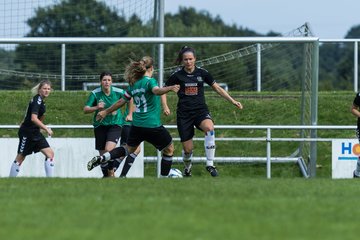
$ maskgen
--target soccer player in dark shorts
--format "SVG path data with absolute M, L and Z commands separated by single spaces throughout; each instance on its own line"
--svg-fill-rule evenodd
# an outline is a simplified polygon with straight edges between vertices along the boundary
M 357 93 L 353 101 L 353 103 L 351 109 L 351 113 L 355 116 L 357 117 L 357 124 L 356 135 L 360 144 L 360 93 Z M 353 172 L 353 177 L 356 178 L 360 178 L 360 157 L 359 155 L 357 162 L 356 168 Z
M 129 86 L 123 98 L 118 101 L 110 107 L 98 113 L 97 119 L 102 120 L 110 113 L 119 108 L 132 98 L 136 109 L 133 114 L 133 119 L 129 134 L 127 141 L 127 145 L 118 147 L 109 152 L 103 154 L 103 156 L 95 156 L 87 165 L 89 171 L 98 165 L 116 158 L 122 157 L 127 155 L 120 177 L 125 177 L 136 157 L 135 151 L 139 146 L 142 141 L 146 141 L 150 143 L 162 153 L 161 166 L 160 174 L 163 178 L 167 176 L 171 168 L 174 149 L 172 138 L 168 131 L 162 126 L 160 119 L 160 100 L 159 96 L 170 91 L 178 92 L 179 85 L 175 85 L 167 87 L 160 88 L 156 80 L 152 76 L 154 70 L 152 57 L 144 57 L 139 61 L 133 61 L 126 67 L 125 74 L 125 79 L 129 82 Z
M 21 125 L 18 132 L 19 140 L 17 155 L 14 162 L 12 163 L 9 176 L 12 177 L 16 177 L 20 171 L 20 167 L 24 160 L 26 156 L 33 153 L 42 152 L 45 156 L 45 173 L 47 177 L 53 177 L 54 173 L 54 153 L 44 136 L 41 134 L 40 129 L 44 130 L 49 136 L 53 135 L 52 130 L 43 123 L 44 118 L 45 116 L 46 108 L 44 100 L 48 97 L 51 91 L 51 83 L 47 80 L 43 80 L 32 89 L 32 90 L 35 95 L 31 100 L 28 106 L 24 120 Z
M 183 147 L 182 155 L 184 164 L 184 171 L 183 175 L 188 177 L 191 176 L 191 172 L 193 151 L 193 146 L 194 126 L 205 133 L 205 138 L 206 170 L 214 177 L 218 176 L 218 171 L 214 165 L 215 151 L 215 138 L 214 123 L 211 116 L 205 101 L 204 90 L 204 84 L 208 84 L 216 92 L 221 96 L 239 109 L 243 108 L 242 104 L 231 97 L 224 89 L 219 86 L 208 71 L 195 65 L 196 59 L 195 50 L 190 47 L 184 46 L 178 54 L 177 63 L 183 65 L 173 73 L 166 82 L 164 86 L 171 86 L 175 84 L 180 85 L 180 89 L 177 94 L 178 95 L 177 114 L 177 124 L 178 130 Z M 166 115 L 170 115 L 170 111 L 166 102 L 166 96 L 163 96 L 162 101 L 165 116 Z
M 112 86 L 112 74 L 109 72 L 102 72 L 100 75 L 100 84 L 101 86 L 91 91 L 87 100 L 84 107 L 84 113 L 94 113 L 93 117 L 93 121 L 95 140 L 95 147 L 97 151 L 98 149 L 100 155 L 101 155 L 115 148 L 120 138 L 122 127 L 123 122 L 124 122 L 122 113 L 120 109 L 115 111 L 110 114 L 101 122 L 96 120 L 96 114 L 101 110 L 105 108 L 109 107 L 121 98 L 124 94 L 125 90 L 118 88 Z M 101 169 L 104 177 L 113 177 L 115 169 L 114 168 L 114 163 L 112 160 L 111 162 L 105 163 L 101 165 Z
M 132 116 L 135 109 L 133 107 L 133 101 L 132 99 L 128 102 L 131 104 L 127 104 L 126 107 L 124 114 L 123 113 L 124 118 L 124 122 L 122 128 L 121 134 L 120 143 L 121 146 L 125 146 L 127 143 L 128 136 L 129 136 L 132 123 Z M 119 167 L 121 163 L 121 162 L 124 158 L 125 157 L 121 157 L 114 160 L 114 171 L 116 171 Z M 133 156 L 136 157 L 140 152 L 140 145 L 134 152 Z

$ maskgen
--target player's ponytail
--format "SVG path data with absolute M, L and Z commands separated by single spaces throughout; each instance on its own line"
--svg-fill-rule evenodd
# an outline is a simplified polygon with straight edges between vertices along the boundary
M 131 61 L 129 65 L 126 66 L 124 76 L 125 80 L 130 84 L 128 85 L 133 85 L 136 81 L 142 78 L 147 70 L 153 66 L 153 61 L 151 57 L 147 56 L 145 57 L 138 61 L 129 60 Z
M 178 56 L 176 60 L 175 59 L 175 64 L 180 65 L 181 65 L 181 63 L 183 59 L 183 54 L 187 52 L 189 52 L 193 53 L 194 57 L 196 57 L 195 53 L 195 49 L 191 47 L 185 46 L 183 46 L 180 50 L 178 54 Z

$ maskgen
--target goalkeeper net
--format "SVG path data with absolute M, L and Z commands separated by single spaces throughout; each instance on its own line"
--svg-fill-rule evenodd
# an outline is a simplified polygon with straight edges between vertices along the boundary
M 260 104 L 266 103 L 266 98 L 282 98 L 281 102 L 295 99 L 299 107 L 299 120 L 296 124 L 311 125 L 311 109 L 313 69 L 313 43 L 282 43 L 247 44 L 243 43 L 229 44 L 224 43 L 192 44 L 197 52 L 197 65 L 206 68 L 222 86 L 228 90 L 236 93 L 234 97 L 242 97 Z M 4 38 L 17 37 L 147 37 L 156 36 L 156 0 L 106 0 L 101 1 L 89 0 L 35 0 L 27 1 L 15 0 L 0 3 L 1 9 L 0 37 Z M 147 55 L 156 56 L 157 44 L 66 44 L 65 49 L 65 82 L 67 90 L 82 90 L 86 86 L 98 84 L 99 73 L 105 70 L 112 72 L 114 81 L 119 84 L 124 83 L 123 76 L 124 67 L 128 62 L 129 58 Z M 62 57 L 61 44 L 2 44 L 0 48 L 0 89 L 28 89 L 40 80 L 47 79 L 51 80 L 55 89 L 61 89 L 62 77 L 61 73 Z M 178 51 L 185 44 L 165 44 L 164 68 L 165 80 L 176 67 L 174 64 Z M 279 154 L 301 157 L 304 161 L 308 161 L 310 154 L 310 145 L 307 141 L 293 145 L 293 151 Z M 296 37 L 313 36 L 307 24 L 306 24 L 282 35 L 286 37 Z M 254 124 L 294 124 L 294 122 L 289 122 L 284 111 L 283 121 L 274 123 L 269 119 Z M 266 97 L 253 96 L 253 92 L 259 89 L 266 93 Z M 311 135 L 310 130 L 303 130 L 297 135 L 305 138 Z M 279 91 L 290 93 L 286 96 L 277 96 Z M 261 57 L 261 67 L 259 72 L 259 52 Z M 235 155 L 245 155 L 241 152 Z

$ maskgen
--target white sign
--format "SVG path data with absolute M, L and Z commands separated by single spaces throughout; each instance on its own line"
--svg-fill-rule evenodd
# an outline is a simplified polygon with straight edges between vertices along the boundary
M 356 167 L 358 157 L 360 154 L 360 145 L 358 139 L 337 139 L 332 141 L 332 178 L 353 178 L 353 172 Z
M 86 178 L 90 177 L 97 178 L 102 178 L 102 173 L 100 167 L 96 167 L 91 171 L 87 171 L 87 162 L 89 161 L 95 156 L 99 155 L 98 151 L 95 150 L 95 142 L 94 138 L 53 138 L 47 139 L 54 152 L 54 160 L 55 162 L 54 177 L 71 178 Z M 0 177 L 8 177 L 9 175 L 11 165 L 17 154 L 17 149 L 19 140 L 16 138 L 0 138 L 0 152 L 2 153 L 2 157 L 0 161 Z M 27 156 L 21 167 L 18 177 L 45 177 L 44 163 L 45 157 L 41 152 Z M 143 178 L 144 176 L 143 143 L 141 146 L 142 150 L 135 160 L 135 161 L 129 171 L 127 177 Z M 124 162 L 123 160 L 115 175 L 119 176 L 123 166 Z

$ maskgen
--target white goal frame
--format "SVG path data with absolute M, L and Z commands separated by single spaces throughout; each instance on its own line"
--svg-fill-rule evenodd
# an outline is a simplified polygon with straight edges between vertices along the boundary
M 83 43 L 90 44 L 100 43 L 107 44 L 124 44 L 131 43 L 154 44 L 159 44 L 159 59 L 160 61 L 164 59 L 163 52 L 163 44 L 174 43 L 223 43 L 221 44 L 230 43 L 310 43 L 313 45 L 311 67 L 311 78 L 310 115 L 311 126 L 317 126 L 318 112 L 318 83 L 319 61 L 319 37 L 45 37 L 25 37 L 23 38 L 0 38 L 0 44 L 71 44 L 79 44 Z M 317 146 L 316 142 L 310 142 L 310 151 L 308 171 L 309 177 L 316 177 Z M 159 64 L 159 84 L 163 85 L 163 64 Z M 315 128 L 310 130 L 310 137 L 315 139 L 317 136 L 317 131 Z

